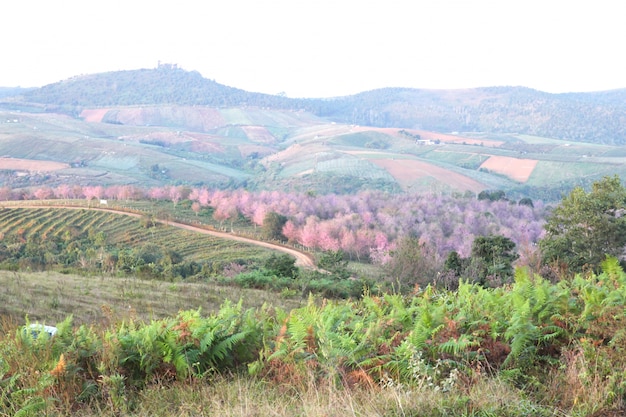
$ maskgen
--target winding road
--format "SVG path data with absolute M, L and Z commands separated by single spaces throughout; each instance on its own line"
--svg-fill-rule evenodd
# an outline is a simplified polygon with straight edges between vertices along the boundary
M 312 255 L 306 252 L 282 245 L 246 237 L 235 235 L 230 233 L 217 231 L 174 221 L 157 219 L 156 222 L 186 230 L 216 237 L 250 244 L 282 252 L 294 257 L 296 260 L 295 265 L 301 267 L 313 269 L 317 269 Z M 13 201 L 6 207 L 33 208 L 80 209 L 98 211 L 102 211 L 134 217 L 141 218 L 142 214 L 130 212 L 113 208 L 93 207 L 47 204 L 43 203 L 39 204 L 32 204 L 32 202 L 22 203 L 17 201 Z

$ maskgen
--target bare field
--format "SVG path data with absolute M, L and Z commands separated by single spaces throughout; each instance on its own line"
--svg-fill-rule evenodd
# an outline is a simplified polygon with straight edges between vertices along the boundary
M 68 164 L 50 161 L 44 161 L 24 159 L 0 157 L 0 169 L 5 170 L 16 170 L 36 172 L 49 171 L 53 171 L 70 168 Z
M 538 163 L 538 160 L 511 158 L 513 157 L 497 156 L 492 156 L 480 165 L 480 167 L 506 176 L 516 181 L 523 183 L 527 181 Z
M 108 108 L 103 108 L 101 109 L 85 109 L 81 112 L 79 117 L 88 122 L 95 122 L 97 123 L 101 122 L 104 117 L 109 110 Z
M 372 159 L 370 161 L 387 170 L 397 181 L 403 189 L 407 189 L 416 179 L 430 177 L 440 182 L 447 184 L 451 187 L 459 190 L 466 191 L 478 192 L 486 188 L 483 184 L 468 177 L 425 162 L 408 159 Z

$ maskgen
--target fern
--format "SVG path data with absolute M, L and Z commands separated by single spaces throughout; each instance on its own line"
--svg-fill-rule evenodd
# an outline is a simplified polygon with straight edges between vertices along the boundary
M 462 334 L 459 338 L 455 339 L 450 339 L 445 342 L 441 343 L 438 347 L 438 351 L 445 354 L 452 355 L 455 357 L 460 357 L 469 350 L 469 348 L 478 346 L 479 342 L 466 334 Z

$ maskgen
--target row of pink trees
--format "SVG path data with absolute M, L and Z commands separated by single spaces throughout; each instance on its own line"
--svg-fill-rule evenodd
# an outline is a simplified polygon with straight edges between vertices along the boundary
M 413 236 L 433 247 L 443 256 L 454 249 L 463 257 L 469 256 L 474 237 L 496 234 L 510 238 L 520 247 L 533 246 L 542 236 L 546 208 L 538 201 L 533 207 L 502 201 L 478 200 L 474 198 L 432 195 L 391 194 L 369 191 L 353 195 L 337 195 L 331 194 L 318 196 L 274 191 L 250 192 L 242 189 L 224 190 L 178 186 L 157 187 L 146 190 L 131 186 L 76 186 L 62 185 L 55 188 L 40 188 L 20 197 L 41 199 L 60 198 L 110 199 L 114 200 L 147 199 L 172 201 L 175 205 L 184 200 L 191 201 L 193 210 L 197 213 L 204 207 L 212 207 L 215 220 L 222 222 L 235 219 L 242 215 L 256 225 L 261 226 L 267 213 L 274 212 L 289 218 L 283 229 L 283 234 L 290 242 L 322 250 L 342 250 L 355 259 L 384 262 L 396 243 L 403 237 Z M 0 190 L 0 199 L 15 197 L 7 188 Z

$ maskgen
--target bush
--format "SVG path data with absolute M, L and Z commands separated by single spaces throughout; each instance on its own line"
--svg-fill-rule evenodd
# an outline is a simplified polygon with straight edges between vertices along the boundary
M 238 285 L 244 288 L 250 288 L 270 290 L 280 290 L 284 288 L 288 288 L 294 283 L 290 278 L 282 277 L 267 273 L 267 271 L 257 270 L 239 274 L 234 278 L 234 282 Z
M 298 269 L 295 265 L 295 259 L 287 254 L 279 255 L 272 254 L 264 263 L 264 268 L 271 274 L 277 275 L 278 277 L 291 278 L 296 278 L 298 274 Z

